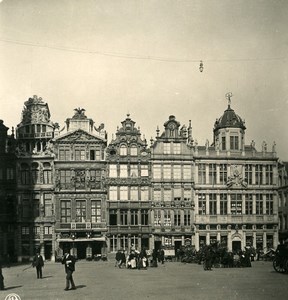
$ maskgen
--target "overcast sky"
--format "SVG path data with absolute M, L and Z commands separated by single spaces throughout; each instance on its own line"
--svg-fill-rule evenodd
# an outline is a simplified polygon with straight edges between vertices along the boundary
M 86 109 L 86 115 L 94 120 L 97 126 L 104 122 L 110 142 L 111 137 L 128 113 L 148 140 L 155 137 L 158 124 L 161 132 L 170 114 L 175 116 L 182 125 L 192 122 L 193 136 L 201 146 L 206 140 L 213 141 L 213 128 L 215 120 L 221 116 L 227 107 L 226 92 L 233 92 L 232 107 L 238 115 L 246 120 L 246 145 L 255 140 L 257 149 L 261 150 L 262 140 L 267 142 L 269 152 L 275 140 L 278 154 L 282 160 L 288 160 L 288 134 L 287 125 L 288 101 L 287 76 L 288 20 L 288 1 L 284 0 L 208 0 L 89 0 L 36 0 L 0 0 L 0 117 L 9 128 L 20 123 L 24 101 L 36 94 L 49 104 L 52 121 L 64 126 L 64 121 L 74 114 L 74 109 L 80 107 Z M 204 72 L 199 72 L 200 59 L 204 65 Z

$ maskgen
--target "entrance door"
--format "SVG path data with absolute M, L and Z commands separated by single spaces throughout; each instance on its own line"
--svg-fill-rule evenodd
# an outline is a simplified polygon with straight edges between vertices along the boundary
M 44 245 L 44 250 L 45 256 L 45 260 L 51 260 L 52 250 L 52 242 L 48 241 L 46 242 L 45 240 Z
M 235 252 L 242 250 L 241 249 L 241 241 L 232 241 L 232 251 Z
M 75 243 L 77 248 L 77 259 L 85 259 L 86 257 L 86 250 L 87 244 L 84 242 L 77 242 L 79 243 Z
M 145 247 L 146 250 L 149 249 L 149 238 L 142 238 L 141 241 L 141 248 L 144 249 Z
M 154 244 L 154 248 L 156 251 L 160 249 L 161 247 L 161 241 L 155 241 Z

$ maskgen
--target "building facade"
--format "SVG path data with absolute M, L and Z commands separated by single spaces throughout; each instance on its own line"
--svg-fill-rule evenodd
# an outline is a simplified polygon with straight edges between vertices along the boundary
M 128 114 L 126 118 L 121 124 L 122 126 L 118 128 L 115 136 L 109 144 L 107 148 L 107 171 L 106 186 L 108 195 L 107 200 L 108 245 L 109 252 L 113 252 L 119 249 L 126 249 L 129 251 L 132 247 L 140 249 L 144 247 L 148 250 L 151 246 L 151 188 L 150 151 L 147 147 L 146 139 L 141 137 L 140 129 L 135 127 L 135 123 Z
M 200 145 L 193 139 L 191 123 L 182 126 L 173 115 L 169 116 L 162 133 L 157 129 L 155 138 L 149 146 L 129 114 L 117 130 L 110 143 L 107 143 L 107 134 L 102 123 L 96 128 L 94 121 L 86 116 L 84 109 L 76 108 L 73 116 L 67 119 L 64 128 L 60 129 L 58 124 L 51 121 L 49 107 L 41 98 L 34 96 L 25 102 L 21 123 L 17 126 L 15 141 L 7 135 L 7 127 L 0 123 L 1 160 L 0 174 L 1 198 L 5 208 L 1 218 L 1 255 L 12 253 L 18 261 L 29 260 L 39 248 L 46 260 L 58 260 L 66 247 L 79 259 L 88 259 L 121 249 L 144 248 L 152 250 L 162 247 L 175 250 L 185 245 L 193 246 L 198 251 L 202 245 L 218 242 L 232 251 L 249 246 L 264 249 L 277 246 L 279 225 L 282 235 L 287 231 L 287 172 L 277 157 L 275 144 L 269 152 L 264 141 L 261 150 L 257 152 L 254 141 L 247 145 L 245 141 L 246 125 L 231 107 L 230 97 L 228 107 L 214 124 L 213 133 L 213 142 Z
M 15 143 L 14 132 L 12 128 L 12 134 L 8 136 L 8 127 L 5 126 L 2 120 L 0 120 L 0 242 L 0 262 L 5 260 L 8 264 L 10 260 L 15 260 L 16 251 L 15 250 L 15 246 L 17 241 L 14 233 L 16 230 L 16 168 Z
M 286 162 L 279 161 L 279 239 L 280 241 L 284 241 L 288 239 L 288 163 Z

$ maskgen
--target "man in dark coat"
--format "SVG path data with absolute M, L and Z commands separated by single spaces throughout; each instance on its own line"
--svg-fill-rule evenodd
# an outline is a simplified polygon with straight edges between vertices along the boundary
M 4 290 L 4 277 L 2 273 L 2 269 L 1 260 L 0 263 L 0 290 Z
M 39 250 L 34 257 L 33 259 L 32 266 L 37 268 L 36 269 L 37 279 L 41 279 L 42 277 L 42 269 L 44 266 L 44 262 L 43 257 L 40 255 Z
M 71 284 L 71 289 L 73 290 L 77 289 L 76 288 L 72 275 L 75 270 L 75 259 L 73 255 L 69 254 L 68 250 L 67 252 L 66 250 L 65 253 L 62 259 L 62 264 L 66 265 L 65 266 L 66 278 L 66 284 L 65 291 L 69 290 L 70 282 Z

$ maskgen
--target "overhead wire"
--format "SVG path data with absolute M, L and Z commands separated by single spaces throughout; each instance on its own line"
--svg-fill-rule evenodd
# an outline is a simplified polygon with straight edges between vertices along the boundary
M 79 53 L 100 55 L 105 56 L 115 57 L 129 59 L 150 60 L 168 62 L 175 62 L 184 63 L 204 61 L 207 62 L 217 62 L 250 61 L 274 61 L 278 60 L 279 61 L 286 60 L 286 57 L 258 58 L 247 58 L 213 59 L 184 59 L 163 57 L 146 55 L 134 55 L 125 53 L 109 52 L 92 50 L 77 48 L 72 48 L 66 47 L 32 43 L 31 42 L 15 40 L 0 38 L 0 42 L 2 42 L 20 45 L 32 47 L 44 48 L 63 51 Z

